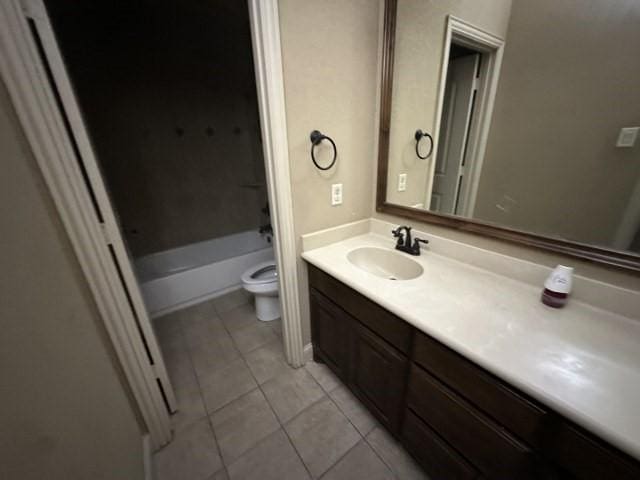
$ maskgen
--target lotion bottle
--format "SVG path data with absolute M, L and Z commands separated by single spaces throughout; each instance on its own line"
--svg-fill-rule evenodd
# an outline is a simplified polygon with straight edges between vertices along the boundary
M 544 289 L 541 298 L 542 302 L 547 305 L 554 308 L 561 308 L 566 305 L 568 296 L 571 290 L 572 284 L 573 268 L 561 265 L 558 265 L 551 273 L 546 280 L 544 284 Z

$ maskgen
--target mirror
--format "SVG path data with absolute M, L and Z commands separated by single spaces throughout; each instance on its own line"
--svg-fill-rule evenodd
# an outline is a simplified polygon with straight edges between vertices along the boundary
M 640 0 L 534 0 L 442 0 L 434 3 L 420 0 L 386 0 L 378 186 L 378 210 L 473 231 L 630 268 L 640 271 Z

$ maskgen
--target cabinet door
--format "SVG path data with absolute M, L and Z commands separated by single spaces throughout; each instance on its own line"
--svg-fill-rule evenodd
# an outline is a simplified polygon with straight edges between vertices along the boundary
M 406 357 L 382 339 L 362 325 L 357 324 L 353 331 L 350 385 L 353 391 L 377 418 L 384 425 L 395 435 L 399 435 L 400 426 L 403 409 L 408 361 Z
M 348 378 L 349 368 L 349 350 L 352 326 L 355 321 L 347 314 L 329 300 L 314 290 L 311 290 L 310 299 L 310 306 L 312 337 L 314 352 L 314 358 L 327 364 L 336 374 L 340 378 L 346 382 Z

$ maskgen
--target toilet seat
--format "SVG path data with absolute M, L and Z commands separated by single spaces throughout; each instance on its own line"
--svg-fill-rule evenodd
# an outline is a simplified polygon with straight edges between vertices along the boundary
M 262 321 L 269 321 L 274 320 L 280 317 L 278 274 L 275 259 L 257 264 L 245 271 L 241 278 L 244 290 L 255 295 L 255 309 L 257 318 Z
M 262 262 L 245 271 L 241 278 L 244 285 L 262 285 L 272 283 L 277 283 L 278 277 L 275 260 Z

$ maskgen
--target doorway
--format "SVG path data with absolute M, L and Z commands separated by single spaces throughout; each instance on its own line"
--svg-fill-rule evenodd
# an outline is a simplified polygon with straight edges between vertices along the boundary
M 450 15 L 447 20 L 435 123 L 435 136 L 438 140 L 434 148 L 435 161 L 431 165 L 431 173 L 428 177 L 425 202 L 432 211 L 451 215 L 472 216 L 482 167 L 504 47 L 504 40 Z
M 471 129 L 480 81 L 482 54 L 472 49 L 452 43 L 450 49 L 439 140 L 441 146 L 436 159 L 430 210 L 456 216 L 468 193 L 469 183 L 464 181 L 465 173 L 469 166 L 467 155 Z
M 148 428 L 152 447 L 157 449 L 168 441 L 171 435 L 168 411 L 173 410 L 171 396 L 173 390 L 166 374 L 162 355 L 157 355 L 158 345 L 140 290 L 121 227 L 108 194 L 100 165 L 57 42 L 47 10 L 41 0 L 9 0 L 0 7 L 0 23 L 2 27 L 2 74 L 29 141 L 75 250 L 135 399 Z M 294 251 L 295 238 L 292 229 L 286 131 L 280 51 L 277 2 L 269 0 L 262 2 L 249 0 L 249 13 L 251 40 L 257 85 L 261 137 L 268 139 L 261 147 L 264 154 L 265 180 L 273 224 L 275 257 L 282 273 L 278 279 L 281 295 L 285 357 L 292 366 L 303 364 L 295 257 L 285 253 Z M 246 188 L 255 188 L 255 181 Z

